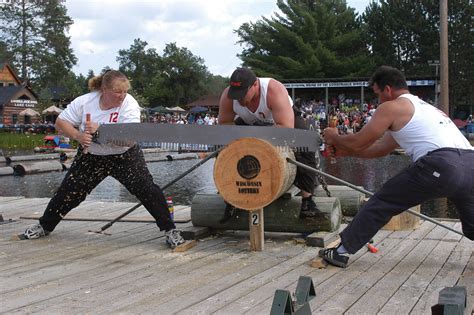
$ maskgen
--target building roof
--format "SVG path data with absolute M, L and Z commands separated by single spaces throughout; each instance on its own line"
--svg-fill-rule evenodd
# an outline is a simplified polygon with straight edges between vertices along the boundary
M 0 107 L 4 106 L 7 103 L 11 100 L 14 95 L 24 88 L 25 87 L 21 85 L 17 85 L 15 86 L 6 86 L 0 87 Z
M 0 69 L 8 68 L 6 69 L 11 73 L 18 85 L 22 84 L 20 79 L 16 74 L 14 70 L 8 63 L 4 62 L 0 62 Z
M 219 107 L 220 95 L 204 95 L 199 98 L 199 99 L 185 105 L 185 107 L 189 109 L 196 106 L 208 107 Z

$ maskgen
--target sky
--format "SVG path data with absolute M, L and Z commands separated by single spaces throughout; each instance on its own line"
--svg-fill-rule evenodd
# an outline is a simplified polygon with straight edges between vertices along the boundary
M 194 55 L 204 59 L 204 63 L 212 74 L 228 77 L 236 67 L 241 66 L 241 61 L 237 56 L 243 49 L 237 42 L 239 38 L 234 31 L 245 22 L 254 22 L 264 17 L 272 17 L 277 11 L 276 0 L 99 0 L 65 0 L 67 12 L 74 22 L 69 31 L 71 45 L 78 60 L 77 64 L 72 70 L 77 74 L 87 75 L 88 70 L 93 70 L 96 75 L 105 67 L 118 68 L 117 58 L 119 49 L 129 49 L 135 39 L 139 38 L 148 43 L 147 48 L 155 48 L 161 56 L 166 44 L 174 42 L 180 47 L 186 47 Z M 348 6 L 355 8 L 357 12 L 363 12 L 370 0 L 347 0 Z

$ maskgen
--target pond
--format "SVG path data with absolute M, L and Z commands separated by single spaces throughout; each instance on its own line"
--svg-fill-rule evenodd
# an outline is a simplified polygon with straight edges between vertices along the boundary
M 377 190 L 390 178 L 409 165 L 410 161 L 408 157 L 403 155 L 391 155 L 378 159 L 337 158 L 335 163 L 330 163 L 328 159 L 322 158 L 322 170 L 332 175 L 373 192 Z M 21 196 L 33 198 L 51 197 L 61 182 L 65 174 L 64 172 L 52 172 L 21 177 L 13 176 L 0 176 L 0 196 Z M 172 197 L 175 204 L 191 205 L 195 193 L 217 193 L 213 178 L 213 166 L 214 160 L 210 160 L 174 185 L 168 188 L 165 194 Z M 179 161 L 148 163 L 148 167 L 157 185 L 163 186 L 194 165 L 198 160 L 177 160 Z M 137 202 L 136 198 L 127 191 L 118 181 L 109 177 L 102 182 L 88 197 L 89 200 Z M 458 218 L 455 207 L 444 199 L 427 202 L 422 205 L 422 213 L 436 218 Z M 329 180 L 327 184 L 338 184 Z

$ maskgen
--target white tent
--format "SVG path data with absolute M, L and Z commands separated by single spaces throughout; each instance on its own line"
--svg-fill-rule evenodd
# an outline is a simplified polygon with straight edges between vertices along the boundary
M 58 107 L 53 105 L 54 106 L 51 106 L 42 111 L 42 114 L 49 115 L 59 115 L 63 110 L 59 108 Z
M 171 112 L 184 112 L 187 111 L 182 108 L 178 106 L 174 106 L 176 107 L 166 107 L 167 110 Z
M 41 114 L 39 113 L 34 110 L 30 108 L 24 110 L 19 113 L 19 116 L 38 116 Z

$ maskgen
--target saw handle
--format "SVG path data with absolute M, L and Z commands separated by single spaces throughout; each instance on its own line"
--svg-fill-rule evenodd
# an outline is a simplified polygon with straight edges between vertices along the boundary
M 90 113 L 86 113 L 86 125 L 84 133 L 88 134 L 90 133 L 88 129 L 88 123 L 90 123 L 91 119 L 91 115 Z M 86 146 L 83 151 L 84 154 L 88 154 L 88 149 Z

